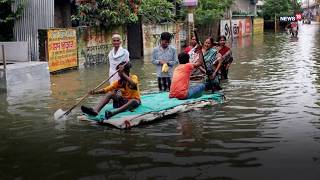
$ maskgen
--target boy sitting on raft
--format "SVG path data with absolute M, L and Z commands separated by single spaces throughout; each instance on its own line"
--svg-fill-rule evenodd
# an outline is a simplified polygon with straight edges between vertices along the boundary
M 121 62 L 116 68 L 120 77 L 120 80 L 115 81 L 110 85 L 102 89 L 95 91 L 91 91 L 90 94 L 106 94 L 106 97 L 100 101 L 100 103 L 94 108 L 90 108 L 85 106 L 81 106 L 81 111 L 89 115 L 96 116 L 106 104 L 108 104 L 111 99 L 113 100 L 113 105 L 114 111 L 105 111 L 105 119 L 107 119 L 114 115 L 124 111 L 138 107 L 141 103 L 140 98 L 140 93 L 138 85 L 138 77 L 135 75 L 130 75 L 130 70 L 131 66 L 130 62 L 126 63 L 127 62 Z M 120 91 L 121 95 L 118 94 L 118 91 Z
M 202 53 L 199 53 L 199 59 L 194 63 L 189 63 L 189 58 L 190 58 L 188 54 L 184 52 L 183 52 L 178 55 L 178 59 L 180 64 L 176 67 L 173 74 L 172 83 L 171 85 L 169 97 L 171 98 L 184 99 L 196 98 L 201 96 L 205 89 L 205 84 L 199 84 L 195 86 L 190 86 L 190 77 L 193 70 L 194 69 L 199 67 L 203 64 L 201 60 L 202 58 Z M 197 52 L 201 51 L 201 48 L 198 48 Z

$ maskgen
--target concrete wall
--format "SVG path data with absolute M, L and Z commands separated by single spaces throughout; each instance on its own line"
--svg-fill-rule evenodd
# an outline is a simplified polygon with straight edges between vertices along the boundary
M 218 36 L 219 36 L 220 28 L 220 20 L 215 20 L 211 22 L 203 25 L 199 25 L 197 28 L 197 35 L 199 36 L 199 40 L 202 42 L 204 42 L 206 38 L 208 38 L 210 36 L 214 38 L 215 41 Z
M 6 61 L 10 63 L 11 61 L 16 62 L 23 62 L 30 61 L 30 57 L 28 51 L 28 42 L 0 42 L 0 63 L 2 63 L 3 59 L 2 45 L 4 45 L 4 49 L 5 57 Z
M 50 83 L 50 76 L 49 72 L 48 63 L 46 62 L 19 62 L 21 63 L 16 63 L 7 65 L 6 71 L 0 70 L 0 89 L 5 89 L 12 91 L 17 91 L 25 88 L 23 87 L 25 86 L 31 87 L 35 84 L 40 83 L 46 84 Z M 19 87 L 21 88 L 16 88 Z
M 173 38 L 170 44 L 177 48 L 178 53 L 180 50 L 181 42 L 185 33 L 182 29 L 182 24 L 171 24 L 153 25 L 149 25 L 145 24 L 142 26 L 143 32 L 143 40 L 144 56 L 148 56 L 152 54 L 152 49 L 160 44 L 160 36 L 162 32 L 167 32 L 172 33 L 174 37 Z
M 35 102 L 37 98 L 37 100 L 50 96 L 51 92 L 50 87 L 51 85 L 50 80 L 50 76 L 47 62 L 26 62 L 24 63 L 18 63 L 9 65 L 6 74 L 6 89 L 7 95 L 6 93 L 7 98 L 6 98 L 8 105 L 8 112 L 21 113 L 26 113 L 20 109 L 15 106 L 10 105 L 22 104 L 26 104 L 31 102 Z
M 78 41 L 77 39 L 78 47 L 78 59 L 80 69 L 81 67 L 93 65 L 101 63 L 106 63 L 108 59 L 108 54 L 112 47 L 111 37 L 113 33 L 117 32 L 118 33 L 122 36 L 122 46 L 126 48 L 127 46 L 127 35 L 126 28 L 122 27 L 117 27 L 112 30 L 106 30 L 101 28 L 87 27 L 78 27 L 77 30 L 77 35 Z

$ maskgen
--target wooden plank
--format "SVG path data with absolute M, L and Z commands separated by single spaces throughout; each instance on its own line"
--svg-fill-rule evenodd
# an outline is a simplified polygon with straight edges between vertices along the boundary
M 213 100 L 203 100 L 201 101 L 195 102 L 182 104 L 173 108 L 168 109 L 157 112 L 150 112 L 143 114 L 133 115 L 119 118 L 115 118 L 107 120 L 105 120 L 101 123 L 106 124 L 107 124 L 120 129 L 126 129 L 137 126 L 142 124 L 149 123 L 153 121 L 167 117 L 167 116 L 176 114 L 205 107 L 206 106 L 212 106 L 217 104 L 219 103 Z M 90 120 L 86 115 L 82 115 L 77 117 L 78 120 L 83 121 L 97 122 L 98 121 Z

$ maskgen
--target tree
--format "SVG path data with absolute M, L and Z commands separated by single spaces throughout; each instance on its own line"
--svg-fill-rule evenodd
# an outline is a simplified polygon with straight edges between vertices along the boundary
M 195 11 L 195 15 L 196 23 L 199 24 L 204 24 L 212 22 L 213 20 L 221 18 L 226 10 L 233 4 L 233 0 L 199 0 L 198 5 Z
M 265 20 L 270 20 L 270 19 L 274 20 L 275 16 L 279 17 L 280 16 L 288 16 L 288 15 L 292 16 L 294 12 L 291 0 L 265 0 L 265 2 L 263 6 L 262 7 L 262 13 Z
M 12 31 L 14 25 L 14 21 L 21 17 L 24 7 L 24 3 L 17 4 L 17 7 L 15 11 L 12 11 L 11 7 L 12 3 L 16 3 L 15 2 L 14 0 L 0 0 L 0 10 L 1 8 L 0 15 L 0 41 L 8 41 L 12 40 L 13 36 Z
M 118 1 L 112 0 L 95 0 L 94 3 L 90 2 L 86 2 L 77 6 L 77 13 L 72 16 L 72 20 L 77 22 L 81 25 L 92 26 L 97 26 L 110 27 L 114 25 L 122 25 L 130 23 L 134 23 L 138 21 L 138 14 L 139 8 L 143 0 L 116 0 Z
M 97 26 L 110 27 L 114 25 L 124 25 L 138 22 L 140 17 L 142 17 L 142 21 L 146 23 L 159 23 L 163 22 L 174 21 L 174 16 L 173 12 L 174 8 L 174 4 L 166 0 L 95 0 L 95 3 L 89 2 L 78 5 L 76 14 L 72 16 L 72 20 L 77 22 L 80 24 L 78 25 Z
M 174 15 L 173 13 L 175 9 L 175 7 L 173 3 L 166 0 L 143 0 L 142 3 L 139 13 L 139 14 L 142 18 L 142 21 L 145 23 L 151 23 L 155 24 L 163 22 L 173 22 L 174 20 Z
M 295 0 L 291 2 L 294 14 L 295 13 L 302 13 L 303 11 L 302 6 L 301 8 L 301 3 L 300 3 L 296 0 Z

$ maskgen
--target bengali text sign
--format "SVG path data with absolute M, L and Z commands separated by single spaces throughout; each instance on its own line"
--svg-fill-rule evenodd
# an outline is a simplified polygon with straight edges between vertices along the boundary
M 77 58 L 77 49 L 76 30 L 74 29 L 51 29 L 49 30 L 48 31 L 48 58 L 49 68 L 50 72 L 52 72 L 68 68 L 75 67 L 78 65 Z

